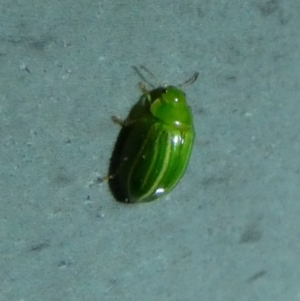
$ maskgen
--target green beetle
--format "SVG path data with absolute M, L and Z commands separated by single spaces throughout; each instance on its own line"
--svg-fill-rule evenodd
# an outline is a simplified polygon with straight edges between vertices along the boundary
M 118 201 L 133 203 L 139 203 L 152 201 L 165 195 L 173 189 L 182 177 L 186 169 L 191 153 L 195 135 L 192 114 L 186 102 L 185 94 L 181 90 L 182 87 L 195 81 L 199 73 L 195 73 L 193 77 L 178 87 L 172 86 L 162 86 L 148 91 L 143 84 L 140 84 L 143 94 L 140 99 L 131 110 L 127 118 L 123 121 L 116 117 L 112 117 L 114 121 L 122 126 L 122 128 L 117 140 L 112 156 L 109 169 L 109 185 L 113 194 Z M 143 69 L 147 70 L 144 66 Z

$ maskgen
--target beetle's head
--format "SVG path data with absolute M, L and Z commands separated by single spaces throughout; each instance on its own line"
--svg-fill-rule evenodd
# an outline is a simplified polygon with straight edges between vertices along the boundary
M 165 87 L 164 91 L 161 96 L 162 103 L 167 104 L 179 106 L 181 105 L 185 106 L 186 105 L 186 101 L 185 94 L 179 89 L 175 87 L 171 86 L 166 86 L 168 87 Z
M 175 125 L 176 127 L 187 126 L 192 125 L 192 117 L 188 106 L 186 102 L 185 94 L 179 89 L 173 86 L 167 86 L 161 89 L 161 93 L 152 103 L 150 109 L 152 114 L 159 119 L 165 123 Z

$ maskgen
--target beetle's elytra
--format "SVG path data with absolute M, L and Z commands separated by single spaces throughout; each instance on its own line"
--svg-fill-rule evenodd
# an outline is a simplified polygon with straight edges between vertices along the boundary
M 191 153 L 195 135 L 192 114 L 186 102 L 185 94 L 178 88 L 174 86 L 169 86 L 159 87 L 149 91 L 143 86 L 141 86 L 143 94 L 138 102 L 134 105 L 126 119 L 122 121 L 114 117 L 115 121 L 122 125 L 112 156 L 109 171 L 109 184 L 112 192 L 118 201 L 133 203 L 149 202 L 163 196 L 172 190 L 181 179 L 186 169 Z M 191 79 L 183 84 L 184 85 L 195 81 L 199 73 L 196 73 Z

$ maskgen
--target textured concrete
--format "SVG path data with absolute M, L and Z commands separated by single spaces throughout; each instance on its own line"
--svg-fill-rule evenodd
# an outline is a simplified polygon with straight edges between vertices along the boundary
M 161 300 L 166 301 L 300 301 L 300 144 L 299 140 L 300 100 L 300 2 L 296 0 L 153 1 L 94 0 L 80 1 L 0 0 L 0 301 L 135 301 Z M 162 200 L 143 205 L 126 205 L 115 202 L 106 183 L 97 183 L 97 178 L 106 175 L 110 157 L 119 129 L 109 118 L 114 114 L 124 118 L 141 94 L 136 85 L 140 79 L 131 66 L 145 64 L 163 83 L 180 84 L 196 71 L 200 72 L 199 80 L 185 90 L 193 111 L 197 136 L 190 164 L 185 176 L 177 188 Z

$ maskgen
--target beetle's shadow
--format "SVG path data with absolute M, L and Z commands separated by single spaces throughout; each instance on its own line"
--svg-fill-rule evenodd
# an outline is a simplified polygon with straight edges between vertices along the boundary
M 150 112 L 150 104 L 146 94 L 143 94 L 131 109 L 127 117 L 125 122 L 128 122 L 129 124 L 122 126 L 116 141 L 112 154 L 110 161 L 109 172 L 110 177 L 108 182 L 111 192 L 114 197 L 118 202 L 129 203 L 127 193 L 122 186 L 121 183 L 124 183 L 124 179 L 121 179 L 118 172 L 122 163 L 124 162 L 123 153 L 124 146 L 128 138 L 131 133 L 133 127 L 139 126 L 139 119 L 146 114 Z M 164 87 L 159 87 L 148 92 L 148 96 L 149 95 L 151 99 L 157 99 L 165 89 Z
M 126 119 L 130 124 L 128 125 L 122 126 L 116 141 L 112 154 L 110 161 L 109 172 L 110 178 L 108 182 L 111 192 L 115 199 L 119 202 L 128 203 L 128 198 L 127 193 L 124 189 L 121 184 L 123 179 L 121 179 L 118 173 L 120 167 L 124 160 L 122 156 L 124 146 L 131 132 L 133 126 L 135 126 L 136 122 L 144 111 L 149 109 L 149 104 L 145 101 L 145 97 L 143 94 L 138 101 L 131 109 Z
M 120 177 L 118 174 L 118 168 L 119 170 L 121 163 L 122 165 L 122 152 L 124 144 L 126 141 L 130 131 L 127 127 L 123 126 L 117 138 L 112 154 L 110 161 L 109 171 L 109 175 L 111 176 L 108 182 L 111 192 L 114 197 L 118 202 L 127 203 L 127 198 L 126 193 L 121 186 Z

